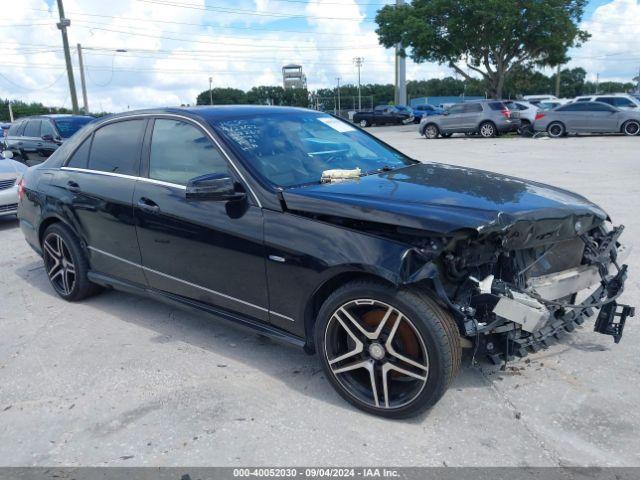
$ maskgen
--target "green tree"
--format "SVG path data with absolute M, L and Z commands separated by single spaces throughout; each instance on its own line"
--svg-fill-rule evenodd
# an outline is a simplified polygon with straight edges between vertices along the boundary
M 589 39 L 589 33 L 578 28 L 587 0 L 415 0 L 410 4 L 399 6 L 385 6 L 376 14 L 379 42 L 389 49 L 398 44 L 401 48 L 400 53 L 405 56 L 408 50 L 412 59 L 418 63 L 428 61 L 446 64 L 468 80 L 473 80 L 472 71 L 485 80 L 490 95 L 495 98 L 502 97 L 505 81 L 516 67 L 531 68 L 535 66 L 553 66 L 568 62 L 567 50 Z
M 242 104 L 247 103 L 246 94 L 243 90 L 232 88 L 222 88 L 216 87 L 211 90 L 211 97 L 209 90 L 205 90 L 198 95 L 196 103 L 198 105 L 207 105 L 211 104 L 211 98 L 212 98 L 214 105 L 232 104 Z

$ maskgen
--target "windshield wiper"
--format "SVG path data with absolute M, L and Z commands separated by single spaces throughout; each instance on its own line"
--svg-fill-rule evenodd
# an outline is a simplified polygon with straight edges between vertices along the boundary
M 369 175 L 374 174 L 391 171 L 395 169 L 397 167 L 392 167 L 388 165 L 384 165 L 384 166 L 364 173 L 362 176 L 366 176 Z

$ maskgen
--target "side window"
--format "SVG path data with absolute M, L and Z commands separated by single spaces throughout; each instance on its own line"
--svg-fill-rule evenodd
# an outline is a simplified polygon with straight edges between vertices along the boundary
M 78 168 L 87 168 L 91 144 L 91 140 L 92 136 L 88 136 L 72 155 L 68 161 L 66 165 L 67 167 Z
M 567 112 L 571 112 L 584 111 L 588 109 L 588 105 L 584 103 L 573 103 L 564 106 L 557 109 L 559 111 Z
M 149 165 L 149 178 L 185 186 L 189 180 L 201 175 L 213 173 L 224 173 L 228 171 L 227 163 L 220 152 L 203 132 L 187 122 L 165 119 L 155 119 L 151 143 Z
M 25 128 L 23 136 L 28 137 L 40 137 L 40 127 L 41 121 L 39 120 L 29 120 Z
M 637 107 L 635 103 L 628 99 L 623 97 L 619 97 L 612 99 L 614 100 L 612 104 L 614 106 L 620 107 L 635 108 Z
M 46 120 L 42 120 L 40 134 L 41 136 L 50 135 L 53 137 L 57 136 L 56 135 L 55 131 L 50 121 Z
M 504 110 L 507 108 L 503 102 L 491 102 L 490 101 L 489 106 L 492 110 L 499 111 Z
M 470 104 L 465 104 L 464 109 L 465 113 L 473 113 L 482 112 L 482 106 L 478 103 L 468 103 Z
M 583 98 L 579 98 L 575 101 L 578 102 L 585 102 L 590 101 L 590 98 L 589 97 L 585 97 Z
M 608 112 L 615 111 L 614 109 L 607 105 L 596 103 L 591 103 L 587 104 L 584 105 L 587 105 L 587 110 L 589 111 L 593 111 Z
M 464 105 L 462 104 L 457 104 L 459 105 L 454 105 L 449 108 L 448 110 L 450 114 L 455 114 L 462 113 L 464 110 Z
M 88 168 L 93 170 L 137 176 L 139 172 L 139 158 L 146 120 L 126 120 L 107 125 L 95 131 L 89 158 Z
M 615 100 L 617 99 L 610 97 L 599 97 L 594 100 L 605 103 L 612 105 L 615 105 Z

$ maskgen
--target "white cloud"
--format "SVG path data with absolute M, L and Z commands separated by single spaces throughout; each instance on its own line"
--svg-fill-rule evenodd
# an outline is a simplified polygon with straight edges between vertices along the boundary
M 640 3 L 636 0 L 614 0 L 597 8 L 589 19 L 583 22 L 582 27 L 592 35 L 591 39 L 580 48 L 571 52 L 572 59 L 568 66 L 573 67 L 581 67 L 588 71 L 588 80 L 594 80 L 596 75 L 600 73 L 600 80 L 629 81 L 638 74 L 638 68 L 640 64 L 640 22 Z

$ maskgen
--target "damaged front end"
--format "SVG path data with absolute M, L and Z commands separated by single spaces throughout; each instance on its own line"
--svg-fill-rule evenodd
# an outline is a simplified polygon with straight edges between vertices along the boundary
M 620 341 L 627 318 L 634 316 L 634 307 L 618 304 L 616 300 L 621 295 L 627 275 L 627 266 L 623 263 L 629 252 L 619 241 L 623 226 L 607 230 L 604 223 L 591 224 L 589 219 L 574 219 L 552 224 L 538 222 L 518 225 L 507 230 L 486 232 L 452 240 L 433 262 L 438 270 L 431 269 L 428 275 L 438 296 L 456 316 L 462 332 L 473 344 L 477 355 L 486 354 L 496 363 L 545 348 L 552 339 L 557 339 L 581 325 L 599 309 L 594 331 L 613 336 L 616 343 Z M 411 282 L 426 271 L 422 270 L 414 273 Z

